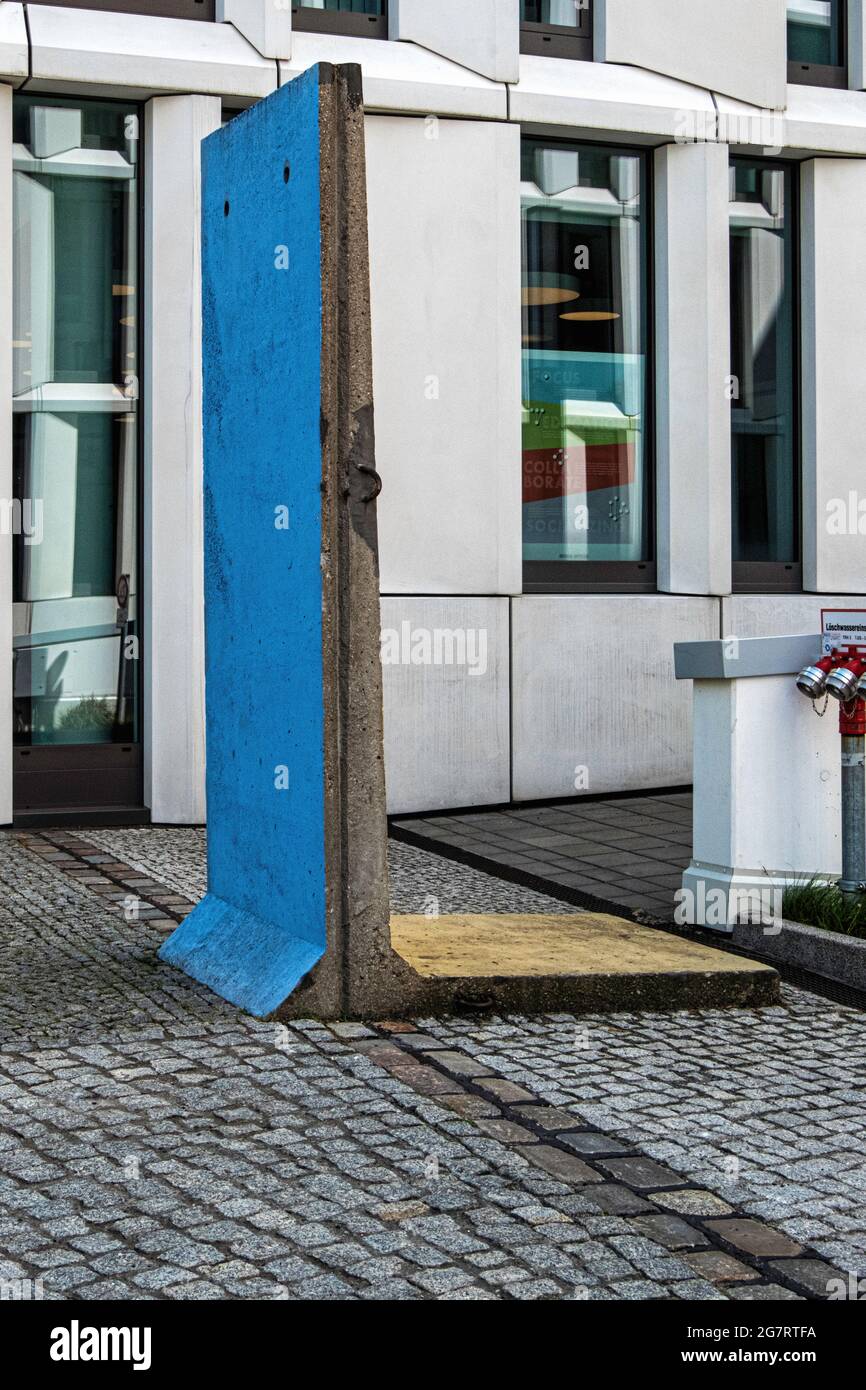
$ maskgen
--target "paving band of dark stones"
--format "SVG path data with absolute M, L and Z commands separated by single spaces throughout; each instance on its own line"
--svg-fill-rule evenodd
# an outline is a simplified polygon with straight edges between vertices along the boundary
M 21 845 L 86 887 L 101 899 L 106 909 L 124 916 L 128 921 L 147 920 L 149 926 L 171 930 L 190 912 L 195 904 L 178 892 L 92 844 L 75 831 L 31 831 L 17 831 L 15 837 Z
M 828 1298 L 830 1281 L 848 1278 L 811 1249 L 689 1182 L 673 1170 L 642 1153 L 639 1148 L 605 1134 L 502 1077 L 470 1056 L 406 1023 L 372 1024 L 378 1039 L 356 1039 L 354 1045 L 395 1077 L 476 1125 L 485 1135 L 509 1146 L 520 1146 L 521 1155 L 557 1179 L 586 1188 L 585 1195 L 605 1214 L 628 1217 L 647 1236 L 683 1256 L 699 1276 L 751 1298 L 798 1297 L 817 1302 Z

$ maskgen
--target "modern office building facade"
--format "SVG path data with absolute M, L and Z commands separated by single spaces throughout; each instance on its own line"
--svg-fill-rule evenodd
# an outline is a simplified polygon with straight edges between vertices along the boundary
M 821 606 L 866 605 L 866 0 L 392 0 L 153 0 L 92 0 L 84 6 L 0 3 L 0 636 L 12 659 L 0 684 L 0 822 L 73 811 L 187 824 L 205 819 L 203 662 L 199 148 L 203 137 L 319 60 L 360 63 L 365 86 L 380 535 L 387 775 L 390 810 L 404 812 L 667 786 L 691 780 L 689 691 L 673 681 L 674 641 L 818 631 Z M 279 624 L 280 610 L 265 593 L 250 623 Z M 291 390 L 274 362 L 275 389 Z

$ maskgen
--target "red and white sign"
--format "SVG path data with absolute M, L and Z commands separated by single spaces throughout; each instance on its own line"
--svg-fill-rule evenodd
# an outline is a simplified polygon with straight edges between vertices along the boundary
M 852 655 L 858 654 L 866 655 L 866 609 L 829 610 L 825 608 L 822 612 L 822 628 L 823 632 L 822 655 L 829 655 L 833 650 Z

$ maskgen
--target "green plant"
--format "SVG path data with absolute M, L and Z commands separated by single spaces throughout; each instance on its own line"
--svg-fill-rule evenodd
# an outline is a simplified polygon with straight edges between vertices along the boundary
M 785 889 L 783 911 L 786 919 L 845 935 L 866 939 L 866 894 L 854 895 L 842 893 L 836 884 L 812 879 Z
M 59 722 L 61 728 L 68 731 L 111 728 L 114 723 L 114 712 L 106 699 L 93 696 L 81 700 L 63 714 Z

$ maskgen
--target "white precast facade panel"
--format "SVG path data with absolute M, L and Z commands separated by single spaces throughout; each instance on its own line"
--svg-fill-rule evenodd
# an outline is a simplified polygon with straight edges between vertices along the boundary
M 362 67 L 365 108 L 371 110 L 504 120 L 508 118 L 507 88 L 418 45 L 330 34 L 295 31 L 292 36 L 292 54 L 290 62 L 279 62 L 281 84 L 285 83 L 317 62 L 340 64 L 357 63 Z
M 847 11 L 847 29 L 846 42 L 848 62 L 848 86 L 852 89 L 862 90 L 866 85 L 866 0 L 845 0 Z
M 192 92 L 220 95 L 227 99 L 261 98 L 277 88 L 277 62 L 265 58 L 231 25 L 34 4 L 28 8 L 33 73 L 27 90 L 58 91 L 138 99 L 157 93 Z
M 216 21 L 231 24 L 244 36 L 263 57 L 274 59 L 288 59 L 291 54 L 291 9 L 289 3 L 279 3 L 275 0 L 216 0 Z
M 522 584 L 520 351 L 521 345 L 520 281 L 519 128 L 498 123 L 373 116 L 367 118 L 367 156 L 374 380 L 378 469 L 384 482 L 378 510 L 382 593 L 519 593 Z
M 729 231 L 729 149 L 723 144 L 669 145 L 655 152 L 656 227 L 656 303 L 659 589 L 670 593 L 727 594 L 731 586 L 731 463 L 730 404 L 723 387 L 730 368 Z
M 866 277 L 863 270 L 866 248 L 866 161 L 819 159 L 806 162 L 801 168 L 802 226 L 801 239 L 803 355 L 802 377 L 804 590 L 866 592 L 866 471 L 863 442 L 866 437 L 866 391 L 863 384 L 866 359 Z
M 146 284 L 148 293 L 145 338 L 146 363 L 144 489 L 145 649 L 149 672 L 144 701 L 145 801 L 155 822 L 198 823 L 205 819 L 202 443 L 201 266 L 200 224 L 201 202 L 199 142 L 219 126 L 222 112 L 218 98 L 197 96 L 154 97 L 146 106 Z
M 786 100 L 787 65 L 786 0 L 690 0 L 594 0 L 593 15 L 595 53 L 598 61 L 631 65 L 659 72 L 767 108 L 783 108 Z
M 719 601 L 707 598 L 646 595 L 527 595 L 512 601 L 513 792 L 516 801 L 685 784 L 691 780 L 691 690 L 674 678 L 673 645 L 679 641 L 708 640 L 718 636 Z
M 794 635 L 821 631 L 820 613 L 823 608 L 844 610 L 866 608 L 866 597 L 862 594 L 847 594 L 733 595 L 723 601 L 723 634 L 745 638 Z
M 638 139 L 714 139 L 717 115 L 710 92 L 656 73 L 629 67 L 520 54 L 520 82 L 511 89 L 510 119 L 529 125 L 571 127 L 570 133 L 602 131 L 612 135 L 621 133 L 629 142 Z
M 866 155 L 866 92 L 790 84 L 787 89 L 788 103 L 785 111 L 772 111 L 717 95 L 719 139 L 734 145 L 747 146 L 767 157 L 791 156 L 802 157 L 811 153 L 822 153 L 859 156 Z
M 385 759 L 388 809 L 391 814 L 508 802 L 509 798 L 509 619 L 507 598 L 385 598 L 381 602 Z
M 9 3 L 5 0 L 0 5 L 0 80 L 16 85 L 28 76 L 29 66 L 28 44 L 24 5 L 16 3 Z
M 389 35 L 391 39 L 411 41 L 442 55 L 494 81 L 515 82 L 519 79 L 519 7 L 515 0 L 473 0 L 468 6 L 464 0 L 389 0 Z

